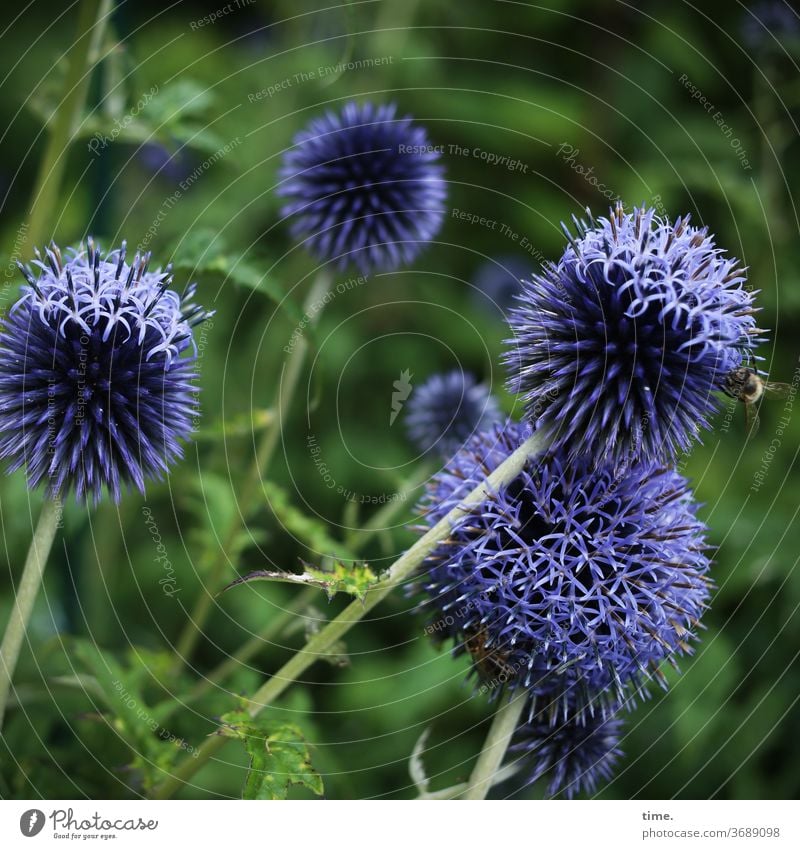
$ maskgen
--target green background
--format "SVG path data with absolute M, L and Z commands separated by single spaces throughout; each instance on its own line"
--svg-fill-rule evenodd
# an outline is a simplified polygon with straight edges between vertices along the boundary
M 105 704 L 93 678 L 136 656 L 151 673 L 133 672 L 148 710 L 189 688 L 281 610 L 299 591 L 285 584 L 251 584 L 220 597 L 188 671 L 169 675 L 170 651 L 203 587 L 202 554 L 218 549 L 237 508 L 251 512 L 238 569 L 293 568 L 316 557 L 306 534 L 272 514 L 265 498 L 243 506 L 238 497 L 255 455 L 248 412 L 270 408 L 303 297 L 320 267 L 290 237 L 275 193 L 281 154 L 308 119 L 351 98 L 392 101 L 427 127 L 433 143 L 445 145 L 449 213 L 437 238 L 412 266 L 339 292 L 323 313 L 288 421 L 267 475 L 320 530 L 340 540 L 379 509 L 368 501 L 393 491 L 424 462 L 406 441 L 401 418 L 389 427 L 392 384 L 408 368 L 415 386 L 436 371 L 462 366 L 489 382 L 507 411 L 519 415 L 498 360 L 507 332 L 498 309 L 473 295 L 470 280 L 486 258 L 515 255 L 536 270 L 539 258 L 556 259 L 565 242 L 559 224 L 588 207 L 602 215 L 614 197 L 707 224 L 726 250 L 742 259 L 759 294 L 765 371 L 790 383 L 800 362 L 800 281 L 796 195 L 800 79 L 795 42 L 754 51 L 741 40 L 744 5 L 664 3 L 382 2 L 342 4 L 243 3 L 213 24 L 192 26 L 222 3 L 118 3 L 109 37 L 113 46 L 92 80 L 87 114 L 72 149 L 51 232 L 63 247 L 94 233 L 104 246 L 140 244 L 155 221 L 149 247 L 160 265 L 175 258 L 177 283 L 196 278 L 201 302 L 217 311 L 200 362 L 203 428 L 167 481 L 91 511 L 69 503 L 30 630 L 35 653 L 26 648 L 17 675 L 19 703 L 9 715 L 1 748 L 0 796 L 125 798 L 145 793 L 141 771 L 130 766 L 154 742 L 131 710 Z M 776 436 L 784 408 L 764 408 L 760 434 L 746 444 L 741 410 L 731 408 L 682 466 L 693 481 L 714 546 L 716 590 L 695 657 L 684 660 L 668 694 L 657 693 L 628 717 L 617 777 L 599 793 L 604 798 L 792 798 L 800 790 L 799 684 L 797 416 Z M 468 663 L 434 647 L 401 589 L 347 636 L 348 667 L 318 661 L 272 711 L 302 727 L 330 798 L 411 797 L 408 758 L 421 732 L 430 727 L 425 761 L 434 789 L 465 779 L 482 742 L 492 708 L 464 681 Z M 0 36 L 2 247 L 13 257 L 44 146 L 43 121 L 53 107 L 77 14 L 64 3 L 36 3 Z M 302 645 L 304 629 L 345 606 L 320 594 L 315 604 L 213 693 L 176 711 L 162 725 L 194 747 L 216 728 L 215 721 Z M 18 473 L 1 479 L 0 623 L 5 621 L 41 500 Z M 183 795 L 204 798 L 240 796 L 247 756 L 230 744 Z M 364 553 L 379 572 L 413 541 L 412 498 Z M 176 594 L 165 595 L 143 506 L 150 508 L 174 569 Z M 305 442 L 314 434 L 332 480 L 367 503 L 350 504 L 322 479 Z M 152 171 L 140 149 L 143 143 L 165 145 L 181 173 Z M 87 144 L 128 117 L 124 130 L 96 155 Z M 517 171 L 491 165 L 472 154 L 477 149 L 520 161 Z M 538 798 L 543 790 L 517 782 L 494 792 Z M 380 66 L 319 73 L 321 67 L 380 58 Z M 4 261 L 4 309 L 20 282 Z M 494 229 L 456 219 L 454 208 L 498 222 Z M 772 457 L 761 488 L 750 489 L 769 451 Z M 85 639 L 105 652 L 93 669 Z M 156 85 L 159 92 L 137 113 L 136 102 Z M 688 80 L 713 108 L 693 98 Z M 169 769 L 171 747 L 158 748 Z M 272 96 L 248 97 L 282 84 Z

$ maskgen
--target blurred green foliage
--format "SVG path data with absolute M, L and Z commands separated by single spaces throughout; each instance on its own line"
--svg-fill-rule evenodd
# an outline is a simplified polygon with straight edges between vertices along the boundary
M 359 540 L 359 529 L 421 464 L 398 425 L 388 426 L 392 383 L 407 368 L 420 383 L 430 373 L 462 365 L 490 382 L 508 411 L 517 414 L 498 360 L 507 331 L 497 310 L 473 296 L 468 282 L 484 258 L 517 252 L 535 269 L 541 257 L 556 258 L 564 242 L 559 223 L 588 207 L 602 214 L 612 198 L 655 204 L 670 215 L 690 213 L 748 266 L 770 334 L 762 365 L 777 380 L 791 381 L 800 362 L 800 272 L 796 189 L 800 90 L 796 46 L 761 56 L 742 47 L 740 4 L 545 2 L 363 2 L 329 6 L 258 1 L 198 27 L 218 3 L 119 4 L 69 168 L 51 231 L 62 246 L 94 234 L 108 247 L 123 239 L 152 249 L 160 265 L 174 257 L 178 282 L 197 279 L 202 303 L 218 311 L 201 350 L 202 435 L 167 481 L 92 511 L 70 504 L 35 613 L 2 746 L 0 796 L 126 797 L 143 793 L 181 757 L 185 757 L 302 643 L 310 628 L 345 605 L 338 596 L 296 616 L 223 684 L 191 698 L 193 684 L 276 617 L 302 589 L 275 583 L 248 584 L 219 598 L 191 665 L 175 675 L 170 653 L 208 576 L 196 572 L 202 553 L 217 548 L 240 508 L 238 493 L 256 452 L 248 421 L 263 428 L 316 264 L 290 239 L 276 199 L 280 154 L 309 118 L 352 97 L 394 101 L 428 127 L 433 142 L 444 145 L 451 209 L 486 216 L 495 227 L 467 223 L 453 215 L 414 267 L 346 286 L 327 307 L 311 340 L 309 364 L 267 477 L 296 533 L 268 505 L 265 489 L 225 579 L 258 569 L 293 569 L 326 553 L 312 550 L 318 539 Z M 730 409 L 683 466 L 694 481 L 717 553 L 714 574 L 718 586 L 702 640 L 667 694 L 656 693 L 629 718 L 621 767 L 602 797 L 793 798 L 798 794 L 800 648 L 797 451 L 800 416 L 776 437 L 782 407 L 764 409 L 759 437 L 746 445 L 739 409 Z M 491 710 L 466 681 L 467 663 L 433 647 L 401 589 L 346 637 L 349 665 L 316 663 L 268 714 L 270 722 L 301 728 L 328 797 L 413 796 L 407 761 L 423 730 L 431 728 L 423 759 L 434 790 L 465 779 L 481 744 Z M 43 146 L 42 120 L 54 109 L 72 19 L 58 3 L 37 2 L 2 35 L 2 243 L 5 257 L 32 255 L 22 225 Z M 40 501 L 18 473 L 0 481 L 3 558 L 0 622 L 5 622 Z M 237 796 L 244 786 L 249 754 L 232 745 L 198 774 L 185 797 Z M 419 488 L 361 553 L 378 573 L 414 539 L 408 525 Z M 143 512 L 151 509 L 175 575 L 176 593 L 168 596 Z M 475 150 L 519 160 L 516 171 L 488 164 Z M 20 283 L 4 262 L 4 308 Z M 309 436 L 318 444 L 334 487 L 330 487 L 309 449 Z M 159 171 L 153 168 L 154 143 L 176 156 Z M 381 58 L 380 66 L 335 70 L 336 64 Z M 767 451 L 773 451 L 762 486 L 753 486 Z M 118 681 L 147 719 L 121 699 Z M 686 80 L 714 107 L 699 104 Z M 541 793 L 518 782 L 520 796 Z

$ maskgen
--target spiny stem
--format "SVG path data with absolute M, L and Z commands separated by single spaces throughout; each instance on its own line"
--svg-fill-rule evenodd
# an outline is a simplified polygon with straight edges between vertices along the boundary
M 42 245 L 53 237 L 52 222 L 54 218 L 69 148 L 83 110 L 92 69 L 91 64 L 99 49 L 111 12 L 112 0 L 84 0 L 81 6 L 75 39 L 67 52 L 68 71 L 64 83 L 61 101 L 53 118 L 44 154 L 40 164 L 30 212 L 30 222 L 25 236 L 32 246 Z
M 260 649 L 287 626 L 296 615 L 319 596 L 320 591 L 313 587 L 308 587 L 298 594 L 285 609 L 269 620 L 265 627 L 246 642 L 231 656 L 221 663 L 204 678 L 197 683 L 183 702 L 174 701 L 168 715 L 183 704 L 192 703 L 206 694 L 224 681 L 243 664 L 247 663 Z M 349 552 L 356 553 L 383 528 L 404 505 L 408 497 L 430 474 L 429 465 L 423 465 L 420 470 L 403 482 L 392 500 L 376 512 L 357 535 L 350 534 L 346 543 Z
M 238 499 L 240 506 L 219 548 L 214 548 L 198 569 L 200 575 L 209 574 L 199 598 L 176 645 L 174 670 L 175 674 L 187 663 L 201 635 L 215 603 L 215 594 L 221 587 L 229 560 L 229 552 L 233 549 L 247 519 L 262 502 L 257 496 L 258 491 L 278 443 L 283 424 L 299 381 L 308 346 L 305 336 L 300 334 L 296 338 L 280 381 L 273 407 L 276 416 L 263 431 L 249 475 L 239 493 Z M 304 315 L 308 315 L 308 324 L 313 326 L 322 311 L 323 299 L 330 286 L 330 276 L 324 271 L 318 274 L 304 304 Z
M 41 583 L 47 561 L 55 536 L 61 514 L 61 507 L 59 501 L 47 499 L 44 502 L 26 559 L 21 580 L 16 593 L 16 597 L 0 648 L 0 729 L 2 726 L 11 688 L 12 680 L 28 624 Z
M 519 724 L 522 713 L 528 698 L 528 693 L 523 689 L 498 708 L 478 759 L 471 775 L 466 789 L 461 798 L 468 800 L 484 800 L 495 779 L 512 737 Z
M 363 602 L 356 600 L 319 632 L 249 699 L 248 712 L 255 717 L 279 696 L 318 658 L 325 655 L 334 644 L 394 589 L 413 574 L 429 554 L 450 535 L 453 523 L 468 513 L 471 506 L 485 499 L 487 495 L 516 478 L 529 458 L 538 455 L 547 442 L 541 433 L 536 433 L 527 440 L 464 498 L 462 502 L 430 529 L 392 565 L 387 574 L 367 592 Z M 209 738 L 192 756 L 186 758 L 155 790 L 154 798 L 169 798 L 201 768 L 230 738 L 217 735 Z

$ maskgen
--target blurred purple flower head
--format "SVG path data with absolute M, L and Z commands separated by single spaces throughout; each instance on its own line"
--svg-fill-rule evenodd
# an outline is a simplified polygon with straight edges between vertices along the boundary
M 466 440 L 483 427 L 488 427 L 500 420 L 501 414 L 497 401 L 486 385 L 478 382 L 474 376 L 459 369 L 443 374 L 436 374 L 431 377 L 412 394 L 407 409 L 406 425 L 410 440 L 424 453 L 434 450 L 442 457 L 448 458 L 463 445 Z
M 570 799 L 580 793 L 594 794 L 599 782 L 610 780 L 617 761 L 622 754 L 618 746 L 623 724 L 615 712 L 568 711 L 567 718 L 544 709 L 518 730 L 512 752 L 524 754 L 526 761 L 532 761 L 532 768 L 528 774 L 530 783 L 549 775 L 547 791 L 549 797 L 560 795 Z
M 782 41 L 800 38 L 800 18 L 792 6 L 783 0 L 765 0 L 754 4 L 743 13 L 741 32 L 743 40 L 748 47 L 755 52 L 779 51 Z
M 159 142 L 146 142 L 139 149 L 137 154 L 140 162 L 146 170 L 170 182 L 178 183 L 188 177 L 195 164 L 194 159 L 188 148 L 184 147 L 174 152 L 170 151 L 167 147 Z
M 282 183 L 278 193 L 288 199 L 281 213 L 292 220 L 292 235 L 304 241 L 318 260 L 332 262 L 341 270 L 353 263 L 362 273 L 391 270 L 412 261 L 427 242 L 434 238 L 443 223 L 446 192 L 442 166 L 436 164 L 440 157 L 423 127 L 413 124 L 411 117 L 396 118 L 396 106 L 347 103 L 340 113 L 328 112 L 313 121 L 295 137 L 293 146 L 286 152 L 280 174 Z
M 478 309 L 484 312 L 498 310 L 505 315 L 516 302 L 516 297 L 521 291 L 523 279 L 531 275 L 531 266 L 519 257 L 508 255 L 487 260 L 480 265 L 473 279 L 473 298 Z

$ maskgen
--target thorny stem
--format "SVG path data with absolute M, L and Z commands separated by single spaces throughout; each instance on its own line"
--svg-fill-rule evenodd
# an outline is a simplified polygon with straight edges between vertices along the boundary
M 57 203 L 67 159 L 68 150 L 83 110 L 92 69 L 91 65 L 97 55 L 111 12 L 112 0 L 84 0 L 81 7 L 75 39 L 67 52 L 68 71 L 64 84 L 62 99 L 53 118 L 44 154 L 39 169 L 35 188 L 33 192 L 29 225 L 26 236 L 31 246 L 41 246 L 53 236 L 51 222 Z
M 308 587 L 299 593 L 285 609 L 269 620 L 263 629 L 248 640 L 232 655 L 222 662 L 205 677 L 196 684 L 183 702 L 175 701 L 173 710 L 184 704 L 191 703 L 202 697 L 225 680 L 242 665 L 248 663 L 256 653 L 260 650 L 287 626 L 297 614 L 314 601 L 319 594 L 319 589 L 312 587 Z M 372 539 L 389 522 L 405 503 L 408 497 L 429 475 L 431 469 L 426 465 L 416 474 L 411 476 L 401 485 L 393 499 L 374 514 L 359 533 L 346 543 L 349 552 L 356 553 Z
M 0 728 L 1 728 L 10 693 L 12 680 L 28 625 L 60 519 L 61 511 L 60 503 L 55 500 L 45 499 L 35 531 L 29 548 L 20 583 L 17 589 L 15 601 L 0 648 Z
M 528 697 L 527 691 L 522 690 L 498 708 L 478 759 L 468 782 L 467 788 L 460 798 L 467 800 L 483 800 L 494 782 L 494 778 L 499 770 L 512 736 L 517 728 Z
M 516 478 L 528 459 L 539 454 L 546 445 L 546 439 L 540 432 L 530 437 L 454 508 L 396 560 L 385 576 L 367 592 L 363 602 L 355 600 L 321 630 L 274 675 L 265 682 L 248 702 L 248 711 L 254 718 L 277 698 L 318 658 L 325 655 L 334 644 L 394 589 L 413 574 L 425 559 L 451 532 L 453 523 L 469 513 L 471 506 L 485 499 L 487 495 Z M 154 798 L 169 798 L 224 746 L 230 738 L 218 735 L 208 738 L 193 755 L 186 758 L 154 791 Z
M 299 381 L 308 346 L 305 336 L 298 334 L 282 374 L 273 407 L 275 416 L 263 432 L 250 473 L 239 493 L 238 499 L 241 506 L 233 520 L 219 547 L 210 551 L 197 570 L 202 575 L 208 575 L 200 596 L 176 645 L 174 670 L 175 674 L 187 663 L 203 631 L 205 625 L 213 609 L 215 594 L 222 584 L 226 568 L 229 564 L 229 553 L 235 548 L 237 540 L 248 517 L 261 502 L 256 496 L 278 443 L 283 424 Z M 324 297 L 330 285 L 330 278 L 325 271 L 318 274 L 304 304 L 304 314 L 308 316 L 310 326 L 316 323 L 324 304 Z

